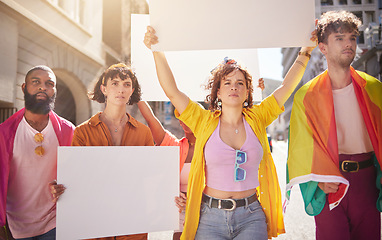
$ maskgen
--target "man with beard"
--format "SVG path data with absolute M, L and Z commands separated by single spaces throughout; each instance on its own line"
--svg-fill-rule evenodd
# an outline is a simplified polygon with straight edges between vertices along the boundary
M 48 66 L 36 66 L 29 70 L 22 85 L 22 89 L 24 93 L 25 107 L 13 115 L 0 126 L 0 223 L 1 227 L 0 234 L 0 239 L 11 239 L 10 231 L 15 239 L 42 239 L 46 240 L 55 239 L 56 213 L 56 201 L 50 192 L 49 184 L 55 181 L 57 174 L 57 146 L 70 146 L 74 129 L 73 124 L 57 115 L 53 111 L 56 93 L 56 76 Z
M 354 59 L 357 43 L 358 28 L 361 24 L 360 20 L 352 13 L 342 11 L 324 13 L 318 23 L 316 31 L 320 50 L 326 56 L 328 69 L 324 72 L 303 86 L 295 95 L 290 123 L 289 148 L 287 167 L 287 191 L 295 184 L 299 184 L 305 204 L 305 210 L 310 216 L 315 216 L 317 240 L 381 239 L 381 221 L 380 212 L 382 208 L 381 187 L 382 135 L 382 86 L 381 82 L 365 73 L 354 70 L 350 65 Z

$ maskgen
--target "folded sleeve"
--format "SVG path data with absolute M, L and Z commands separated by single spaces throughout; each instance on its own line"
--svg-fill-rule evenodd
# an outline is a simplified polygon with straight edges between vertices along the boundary
M 175 111 L 175 115 L 176 117 L 187 125 L 195 135 L 198 135 L 203 130 L 205 126 L 202 123 L 207 120 L 208 116 L 212 113 L 208 110 L 206 110 L 196 102 L 189 100 L 189 102 L 185 110 L 184 110 L 181 115 L 176 109 Z
M 285 109 L 284 106 L 280 108 L 280 107 L 275 98 L 273 94 L 263 100 L 259 105 L 254 105 L 254 109 L 258 108 L 257 114 L 260 119 L 260 121 L 264 123 L 265 126 L 267 126 L 273 122 Z

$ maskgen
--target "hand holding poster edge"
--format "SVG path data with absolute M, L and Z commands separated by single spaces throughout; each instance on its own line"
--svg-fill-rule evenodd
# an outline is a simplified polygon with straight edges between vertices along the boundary
M 183 51 L 177 51 L 165 52 L 169 64 L 177 82 L 179 89 L 186 91 L 191 100 L 203 102 L 208 92 L 204 87 L 212 69 L 227 56 L 234 59 L 243 66 L 245 66 L 254 78 L 254 85 L 257 85 L 257 79 L 260 76 L 259 71 L 257 49 L 230 49 L 228 50 Z M 149 101 L 169 101 L 158 82 L 152 52 L 145 46 L 143 37 L 149 24 L 149 15 L 145 14 L 133 14 L 132 19 L 131 50 L 132 64 L 134 68 L 141 85 L 142 93 L 142 99 Z M 253 97 L 255 101 L 259 102 L 262 98 L 261 90 L 255 87 Z M 190 63 L 193 69 L 198 69 L 198 71 L 190 71 Z
M 221 49 L 242 49 L 276 47 L 290 47 L 313 46 L 308 37 L 314 29 L 315 9 L 315 5 L 314 0 L 295 0 L 291 1 L 277 0 L 271 0 L 266 2 L 259 0 L 243 0 L 238 3 L 233 1 L 221 0 L 212 0 L 208 1 L 198 0 L 187 2 L 176 0 L 150 0 L 150 19 L 151 25 L 157 32 L 160 42 L 151 48 L 154 51 L 175 51 Z

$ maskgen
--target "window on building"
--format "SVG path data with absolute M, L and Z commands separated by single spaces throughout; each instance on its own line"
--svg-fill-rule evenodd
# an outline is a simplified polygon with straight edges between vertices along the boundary
M 79 17 L 79 23 L 85 26 L 86 26 L 86 1 L 84 0 L 79 0 L 79 13 L 78 11 Z
M 355 12 L 351 12 L 355 15 L 363 22 L 363 12 L 361 11 L 357 11 Z
M 67 11 L 66 7 L 65 2 L 64 0 L 55 0 L 57 1 L 57 5 L 62 9 L 65 11 Z
M 17 109 L 13 107 L 9 108 L 6 108 L 0 107 L 0 123 L 2 123 L 15 113 L 17 112 Z
M 362 4 L 362 0 L 352 0 L 353 4 Z
M 339 5 L 347 5 L 347 3 L 348 5 L 347 0 L 339 0 Z
M 321 4 L 322 6 L 333 5 L 333 0 L 321 0 Z
M 373 11 L 365 11 L 366 19 L 367 23 L 374 22 L 375 22 L 375 16 L 374 18 L 375 12 Z
M 87 17 L 87 10 L 90 5 L 91 7 L 91 1 L 83 0 L 47 0 L 50 2 L 58 8 L 66 13 L 67 17 L 71 18 L 71 19 L 80 24 L 83 26 L 88 27 L 89 18 L 88 20 Z
M 364 44 L 365 42 L 364 36 L 364 32 L 362 31 L 358 32 L 361 34 L 358 36 L 357 43 L 360 44 Z M 351 12 L 359 18 L 362 22 L 363 24 L 363 12 L 361 11 L 357 11 L 355 12 Z
M 360 31 L 360 34 L 357 39 L 357 44 L 364 44 L 365 42 L 364 36 L 364 32 L 362 31 Z
M 374 3 L 374 0 L 367 0 L 366 2 L 367 4 L 371 4 Z

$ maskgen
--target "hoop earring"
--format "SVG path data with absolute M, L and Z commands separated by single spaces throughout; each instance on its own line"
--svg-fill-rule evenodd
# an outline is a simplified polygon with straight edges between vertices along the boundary
M 217 100 L 217 110 L 221 110 L 222 103 L 221 100 Z
M 243 104 L 244 107 L 247 107 L 248 106 L 248 102 L 246 100 Z

